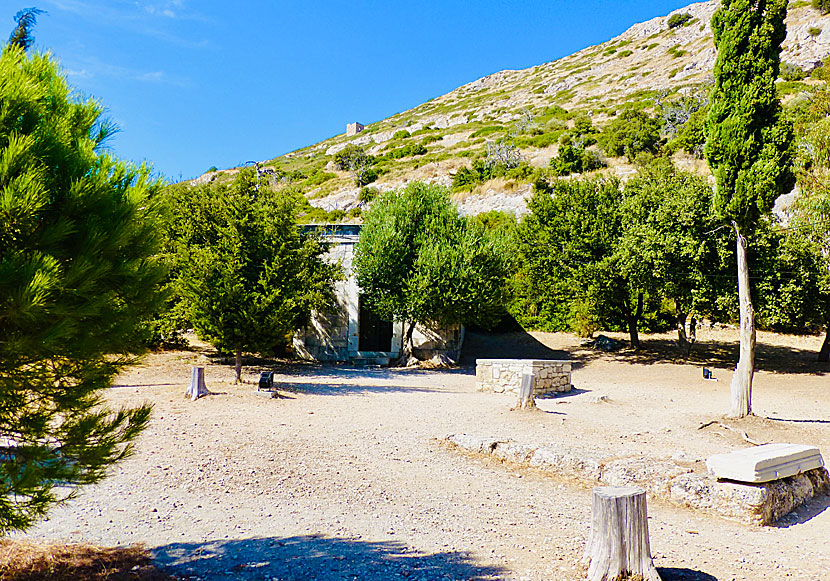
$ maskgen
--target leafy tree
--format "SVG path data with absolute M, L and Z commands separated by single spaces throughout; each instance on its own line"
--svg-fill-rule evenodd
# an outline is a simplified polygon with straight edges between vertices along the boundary
M 412 334 L 417 324 L 464 324 L 473 323 L 486 327 L 495 325 L 503 312 L 505 280 L 509 265 L 507 255 L 500 246 L 501 238 L 488 235 L 484 228 L 462 217 L 449 200 L 449 190 L 440 186 L 415 181 L 402 190 L 386 192 L 378 196 L 364 216 L 364 224 L 356 250 L 354 264 L 357 281 L 370 308 L 384 318 L 408 323 L 401 359 L 408 358 L 412 348 Z
M 687 356 L 694 342 L 696 319 L 706 315 L 722 315 L 718 300 L 728 291 L 725 269 L 726 249 L 722 232 L 717 230 L 717 222 L 712 212 L 712 192 L 705 179 L 692 173 L 677 171 L 667 158 L 643 169 L 625 185 L 622 209 L 624 227 L 617 250 L 621 270 L 638 279 L 637 285 L 674 302 L 679 348 Z M 686 322 L 690 317 L 689 332 L 686 332 Z
M 669 17 L 667 24 L 669 29 L 679 28 L 689 23 L 694 17 L 689 13 L 676 13 Z
M 33 7 L 18 11 L 14 18 L 17 25 L 10 35 L 8 42 L 9 46 L 16 46 L 20 48 L 24 51 L 28 51 L 30 47 L 34 44 L 34 39 L 32 32 L 37 20 L 37 16 L 46 12 Z
M 642 152 L 655 153 L 660 137 L 661 120 L 650 117 L 645 111 L 628 107 L 606 125 L 596 141 L 607 155 L 614 156 L 626 156 L 632 163 L 637 154 Z
M 52 59 L 42 55 L 27 57 L 21 45 L 7 45 L 0 56 L 0 264 L 0 532 L 27 528 L 54 503 L 75 495 L 79 486 L 101 481 L 110 465 L 131 453 L 131 444 L 149 420 L 150 406 L 113 411 L 104 404 L 102 394 L 119 371 L 142 348 L 138 324 L 157 306 L 156 286 L 164 274 L 156 261 L 158 220 L 156 195 L 162 185 L 150 176 L 148 169 L 128 166 L 101 150 L 113 127 L 102 118 L 103 108 L 97 101 L 77 99 Z
M 539 323 L 549 322 L 558 331 L 563 323 L 574 330 L 588 334 L 597 328 L 611 328 L 622 326 L 628 330 L 632 347 L 639 348 L 639 329 L 646 312 L 656 310 L 659 297 L 648 278 L 633 269 L 634 263 L 627 264 L 621 261 L 620 246 L 625 226 L 622 212 L 623 194 L 618 179 L 600 179 L 596 180 L 556 180 L 547 188 L 537 188 L 528 205 L 530 212 L 521 222 L 518 233 L 519 245 L 518 301 L 510 307 L 519 322 L 535 321 Z
M 712 19 L 712 27 L 718 54 L 714 69 L 715 80 L 707 124 L 706 157 L 716 179 L 715 208 L 719 217 L 733 226 L 737 239 L 737 250 L 741 339 L 740 356 L 731 384 L 730 416 L 743 417 L 751 413 L 751 392 L 754 369 L 755 339 L 755 322 L 750 291 L 747 258 L 748 239 L 761 216 L 769 213 L 776 198 L 791 189 L 795 181 L 791 166 L 793 151 L 793 128 L 783 117 L 775 86 L 779 71 L 780 46 L 786 35 L 785 23 L 787 0 L 776 0 L 760 3 L 749 0 L 723 0 Z
M 184 311 L 200 336 L 222 351 L 235 353 L 236 382 L 241 381 L 241 357 L 243 351 L 272 353 L 286 346 L 288 334 L 308 323 L 312 309 L 324 309 L 332 302 L 332 283 L 337 275 L 337 266 L 323 261 L 324 246 L 316 237 L 301 232 L 296 223 L 297 198 L 273 192 L 259 183 L 252 169 L 240 171 L 233 184 L 172 190 L 173 204 L 176 209 L 173 227 L 180 271 L 177 287 Z
M 340 151 L 334 155 L 333 161 L 336 168 L 342 171 L 349 171 L 354 172 L 356 184 L 359 188 L 365 186 L 375 181 L 378 176 L 377 170 L 372 167 L 375 162 L 374 157 L 367 154 L 363 148 L 357 145 L 352 144 L 348 144 Z

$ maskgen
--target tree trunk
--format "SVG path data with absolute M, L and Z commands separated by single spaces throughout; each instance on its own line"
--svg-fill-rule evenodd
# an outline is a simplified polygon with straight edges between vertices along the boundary
M 738 363 L 732 378 L 730 389 L 730 408 L 729 417 L 742 418 L 752 413 L 751 401 L 756 337 L 754 321 L 754 312 L 751 300 L 747 259 L 747 240 L 741 233 L 737 223 L 732 222 L 737 236 L 737 257 L 740 321 L 740 353 Z
M 638 333 L 638 324 L 643 312 L 643 304 L 644 298 L 643 293 L 639 293 L 638 295 L 636 311 L 628 316 L 628 327 L 630 339 L 630 343 L 633 349 L 638 350 L 640 349 L 640 343 Z
M 825 338 L 817 358 L 817 362 L 826 362 L 830 361 L 830 324 L 825 324 Z
M 684 357 L 689 356 L 691 345 L 688 340 L 686 332 L 686 320 L 687 314 L 677 309 L 676 316 L 678 339 L 678 346 L 681 353 Z
M 589 581 L 612 581 L 640 574 L 646 581 L 660 581 L 660 577 L 654 565 L 650 552 L 646 498 L 645 489 L 630 487 L 600 487 L 593 490 L 591 527 L 583 561 L 589 563 L 588 576 Z
M 242 383 L 241 372 L 242 374 L 242 353 L 240 349 L 237 349 L 235 353 L 235 383 Z
M 524 373 L 520 384 L 519 397 L 516 408 L 519 409 L 531 409 L 535 407 L 535 397 L 534 393 L 535 389 L 535 380 L 532 374 L 528 373 Z
M 689 338 L 688 338 L 690 345 L 690 353 L 692 345 L 696 342 L 696 326 L 697 322 L 696 318 L 693 314 L 690 319 L 689 326 Z
M 205 378 L 205 368 L 203 367 L 192 366 L 191 381 L 186 393 L 191 399 L 193 401 L 204 395 L 208 395 L 209 393 L 206 387 Z
M 402 340 L 401 351 L 397 360 L 397 365 L 406 365 L 412 356 L 413 348 L 412 339 L 416 323 L 410 322 Z

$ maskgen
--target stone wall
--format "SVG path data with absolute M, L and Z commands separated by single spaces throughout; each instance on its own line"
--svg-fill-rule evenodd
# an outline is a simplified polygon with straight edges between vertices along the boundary
M 571 391 L 571 362 L 566 360 L 485 359 L 477 359 L 476 364 L 476 375 L 477 387 L 479 391 L 503 393 L 513 393 L 518 395 L 522 377 L 526 372 L 534 377 L 534 394 L 538 396 L 546 394 Z

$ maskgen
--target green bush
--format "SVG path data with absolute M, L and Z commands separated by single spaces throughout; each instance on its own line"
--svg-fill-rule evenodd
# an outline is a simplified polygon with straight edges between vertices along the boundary
M 667 23 L 669 29 L 679 28 L 689 23 L 693 18 L 690 13 L 677 13 L 670 16 Z
M 370 203 L 379 193 L 377 189 L 373 187 L 363 187 L 360 191 L 358 197 L 359 202 L 366 203 Z
M 622 111 L 619 115 L 608 123 L 598 137 L 598 143 L 606 154 L 612 156 L 620 156 L 625 155 L 631 163 L 638 153 L 644 151 L 653 153 L 657 151 L 657 147 L 660 137 L 661 121 L 651 117 L 644 111 L 628 107 Z
M 789 63 L 782 63 L 780 66 L 780 70 L 779 77 L 785 81 L 800 81 L 806 77 L 806 72 L 796 65 Z
M 421 145 L 425 146 L 435 142 L 442 141 L 444 136 L 440 135 L 426 135 L 421 141 Z
M 470 138 L 471 139 L 478 137 L 483 137 L 494 133 L 505 132 L 506 128 L 500 125 L 493 126 L 486 126 L 478 130 L 471 135 Z
M 393 140 L 405 139 L 410 137 L 410 132 L 404 129 L 398 131 L 396 131 L 393 136 Z
M 808 30 L 808 34 L 814 37 L 819 36 L 821 33 L 822 29 L 817 27 L 809 27 Z
M 823 13 L 830 13 L 830 0 L 812 0 L 812 7 L 818 9 Z
M 570 144 L 561 146 L 557 156 L 551 159 L 549 165 L 555 175 L 560 176 L 564 176 L 575 173 L 578 174 L 606 167 L 605 162 L 594 152 Z

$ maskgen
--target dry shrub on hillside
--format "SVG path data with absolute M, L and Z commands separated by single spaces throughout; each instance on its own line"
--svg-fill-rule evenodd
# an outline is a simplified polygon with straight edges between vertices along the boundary
M 23 541 L 1 540 L 0 545 L 0 581 L 39 581 L 43 580 L 58 581 L 98 580 L 117 581 L 169 581 L 175 578 L 164 573 L 152 565 L 150 553 L 142 545 L 134 545 L 127 547 L 104 548 L 83 544 L 41 544 Z

